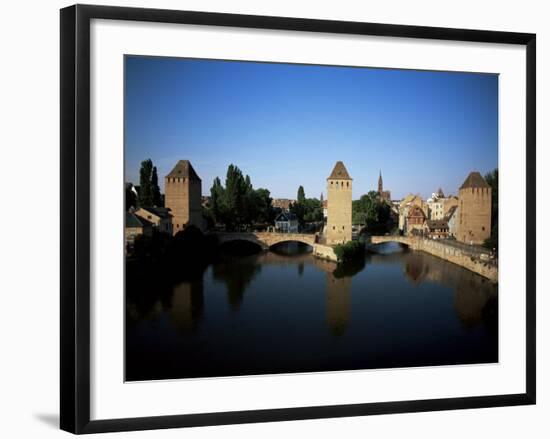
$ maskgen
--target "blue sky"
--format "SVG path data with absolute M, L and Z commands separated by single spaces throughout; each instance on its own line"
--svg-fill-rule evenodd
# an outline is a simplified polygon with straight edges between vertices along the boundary
M 447 193 L 456 193 L 469 172 L 475 170 L 484 174 L 498 166 L 498 75 L 282 64 L 126 56 L 125 63 L 125 179 L 139 185 L 139 165 L 142 160 L 151 158 L 158 169 L 162 190 L 164 177 L 179 159 L 189 159 L 202 180 L 202 194 L 209 194 L 213 179 L 218 176 L 224 181 L 228 164 L 233 163 L 250 176 L 254 187 L 267 187 L 274 198 L 295 198 L 298 186 L 303 184 L 307 197 L 319 197 L 322 191 L 326 197 L 326 180 L 336 161 L 343 160 L 353 180 L 353 198 L 376 188 L 379 170 L 383 170 L 384 188 L 392 191 L 392 198 L 401 198 L 409 193 L 418 193 L 426 197 L 441 187 Z

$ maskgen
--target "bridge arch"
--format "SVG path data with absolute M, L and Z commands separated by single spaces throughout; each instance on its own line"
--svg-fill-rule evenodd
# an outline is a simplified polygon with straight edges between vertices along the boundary
M 284 244 L 291 243 L 295 243 L 303 245 L 308 247 L 309 251 L 313 252 L 313 244 L 305 240 L 289 239 L 287 240 L 283 240 L 276 242 L 272 243 L 269 247 L 269 249 L 274 250 L 279 246 Z
M 219 245 L 222 245 L 227 242 L 239 240 L 251 242 L 260 246 L 263 250 L 267 250 L 271 247 L 277 244 L 288 241 L 293 242 L 299 242 L 313 247 L 316 241 L 316 235 L 312 234 L 286 233 L 260 232 L 229 232 L 225 233 L 217 233 Z

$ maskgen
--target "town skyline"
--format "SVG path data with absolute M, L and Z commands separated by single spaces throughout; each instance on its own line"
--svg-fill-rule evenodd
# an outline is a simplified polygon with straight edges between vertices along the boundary
M 440 187 L 446 193 L 456 194 L 466 174 L 475 169 L 483 175 L 498 167 L 498 77 L 486 74 L 431 72 L 297 65 L 133 57 L 126 57 L 125 179 L 139 185 L 139 164 L 143 160 L 150 157 L 157 167 L 163 193 L 164 178 L 178 159 L 190 159 L 201 174 L 203 195 L 208 195 L 215 177 L 225 178 L 226 167 L 232 163 L 250 176 L 254 186 L 269 189 L 273 198 L 295 198 L 298 187 L 303 186 L 308 197 L 326 196 L 326 180 L 335 161 L 343 160 L 354 178 L 354 199 L 376 188 L 381 169 L 385 188 L 392 192 L 392 198 L 399 199 L 412 192 L 427 198 Z

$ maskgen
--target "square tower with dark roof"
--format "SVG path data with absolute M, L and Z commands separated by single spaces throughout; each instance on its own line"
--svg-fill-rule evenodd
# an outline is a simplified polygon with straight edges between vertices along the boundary
M 327 179 L 327 219 L 326 233 L 327 244 L 341 244 L 352 240 L 352 179 L 349 175 L 343 163 L 344 162 L 338 161 L 329 177 Z
M 202 216 L 201 199 L 202 192 L 201 185 L 201 180 L 188 160 L 180 160 L 165 178 L 165 207 L 171 210 L 174 234 L 184 229 L 186 225 L 193 225 L 202 230 L 204 229 Z
M 458 205 L 458 228 L 457 239 L 468 244 L 481 244 L 490 237 L 491 233 L 492 190 L 490 186 L 484 179 L 479 172 L 471 172 L 462 185 L 459 190 Z

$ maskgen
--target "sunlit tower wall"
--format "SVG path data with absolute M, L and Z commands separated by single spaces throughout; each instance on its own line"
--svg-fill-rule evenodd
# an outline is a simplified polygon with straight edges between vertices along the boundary
M 485 240 L 489 238 L 491 234 L 491 218 L 492 196 L 492 189 L 479 172 L 471 172 L 462 185 L 459 190 L 458 229 L 457 239 L 468 244 L 483 244 Z
M 170 209 L 173 216 L 172 221 L 174 234 L 182 230 L 188 225 L 194 225 L 203 231 L 204 225 L 202 214 L 201 201 L 202 192 L 201 187 L 201 180 L 188 160 L 180 160 L 172 170 L 165 178 L 165 207 Z
M 352 240 L 352 179 L 349 175 L 343 163 L 344 162 L 338 161 L 329 177 L 327 179 L 327 217 L 326 236 L 327 244 L 341 244 Z

